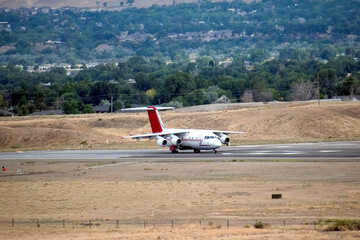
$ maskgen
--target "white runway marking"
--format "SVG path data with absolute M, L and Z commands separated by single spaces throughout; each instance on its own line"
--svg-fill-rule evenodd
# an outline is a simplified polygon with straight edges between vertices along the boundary
M 322 150 L 318 152 L 325 153 L 330 153 L 343 152 L 343 150 Z
M 268 154 L 279 155 L 296 155 L 301 154 L 304 152 L 297 151 L 283 152 L 267 151 L 261 151 L 257 152 L 252 152 L 248 154 L 255 155 L 264 155 Z

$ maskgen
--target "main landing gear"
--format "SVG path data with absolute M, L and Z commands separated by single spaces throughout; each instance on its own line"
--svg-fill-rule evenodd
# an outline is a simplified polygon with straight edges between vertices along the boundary
M 173 145 L 171 146 L 170 147 L 170 151 L 173 153 L 178 153 L 178 147 L 174 145 Z
M 200 150 L 198 149 L 194 149 L 194 153 L 200 153 Z M 218 152 L 216 151 L 218 150 L 214 149 L 213 148 L 212 153 L 216 154 Z

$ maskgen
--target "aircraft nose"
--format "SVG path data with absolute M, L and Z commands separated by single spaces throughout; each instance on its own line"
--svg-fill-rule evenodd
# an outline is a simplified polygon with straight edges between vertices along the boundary
M 220 145 L 222 145 L 220 140 L 219 139 L 215 139 L 214 144 L 215 147 L 218 148 L 222 146 Z

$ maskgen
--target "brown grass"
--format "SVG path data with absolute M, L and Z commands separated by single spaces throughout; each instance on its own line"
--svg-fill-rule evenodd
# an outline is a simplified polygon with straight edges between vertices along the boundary
M 360 139 L 360 103 L 354 102 L 337 102 L 335 103 L 323 103 L 319 106 L 315 103 L 283 103 L 254 106 L 235 105 L 232 109 L 227 110 L 196 112 L 181 109 L 172 111 L 160 112 L 164 122 L 168 128 L 192 128 L 243 131 L 247 134 L 231 135 L 232 144 L 275 143 L 291 142 L 334 141 L 356 140 Z M 20 117 L 0 118 L 0 149 L 7 151 L 37 149 L 85 149 L 90 145 L 96 149 L 151 148 L 158 146 L 154 141 L 143 140 L 139 142 L 122 138 L 129 135 L 151 133 L 147 115 L 144 111 L 140 113 L 100 114 L 57 116 Z
M 67 161 L 58 160 L 54 161 L 39 160 L 27 161 L 15 160 L 1 162 L 7 166 L 8 172 L 0 174 L 0 202 L 2 211 L 0 217 L 0 239 L 110 239 L 186 239 L 238 239 L 242 237 L 249 239 L 338 239 L 356 239 L 359 235 L 358 231 L 337 233 L 321 231 L 327 226 L 317 226 L 315 231 L 312 223 L 321 219 L 358 219 L 360 212 L 360 175 L 360 164 L 356 162 L 248 162 L 172 162 L 152 163 L 133 160 L 129 162 Z M 270 225 L 263 229 L 255 229 L 253 225 L 258 220 Z M 79 224 L 90 220 L 101 225 L 91 227 Z M 276 200 L 271 199 L 271 193 L 281 193 L 284 198 Z M 20 165 L 24 175 L 13 174 Z M 11 227 L 11 218 L 15 219 L 15 228 Z M 40 219 L 40 228 L 36 228 L 36 219 Z M 62 219 L 66 219 L 66 228 L 62 228 Z M 116 220 L 120 220 L 120 228 L 116 229 Z M 145 230 L 142 224 L 145 219 L 148 223 Z M 135 222 L 139 225 L 129 225 L 121 224 Z M 226 220 L 231 222 L 228 230 Z M 174 228 L 170 227 L 174 219 Z M 243 228 L 246 224 L 251 228 Z M 286 227 L 282 226 L 285 219 Z M 201 227 L 198 220 L 202 220 Z
M 61 227 L 43 227 L 37 228 L 29 227 L 23 227 L 23 231 L 21 234 L 17 228 L 6 227 L 2 228 L 0 235 L 4 240 L 11 239 L 51 239 L 55 240 L 70 239 L 82 240 L 85 239 L 127 239 L 131 240 L 148 239 L 175 239 L 179 240 L 192 239 L 224 239 L 228 240 L 243 239 L 257 240 L 278 239 L 291 239 L 295 240 L 310 239 L 314 240 L 343 239 L 358 239 L 359 235 L 352 232 L 337 232 L 327 233 L 303 227 L 299 227 L 288 229 L 277 228 L 263 229 L 248 229 L 244 228 L 228 229 L 201 229 L 197 226 L 191 226 L 179 228 L 173 228 L 168 227 L 143 229 L 140 227 L 130 227 L 117 229 L 111 228 L 96 227 L 91 229 L 85 228 L 73 228 L 69 227 L 64 229 Z

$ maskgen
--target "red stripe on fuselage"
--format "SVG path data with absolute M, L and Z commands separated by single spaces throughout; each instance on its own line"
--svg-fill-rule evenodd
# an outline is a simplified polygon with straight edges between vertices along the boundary
M 152 130 L 153 133 L 159 133 L 163 131 L 159 118 L 157 114 L 156 109 L 155 107 L 151 107 L 153 108 L 148 108 L 152 110 L 147 110 L 150 123 Z
M 183 142 L 199 142 L 199 146 L 212 146 L 208 144 L 204 145 L 206 144 L 202 144 L 203 140 L 204 139 L 182 139 Z

